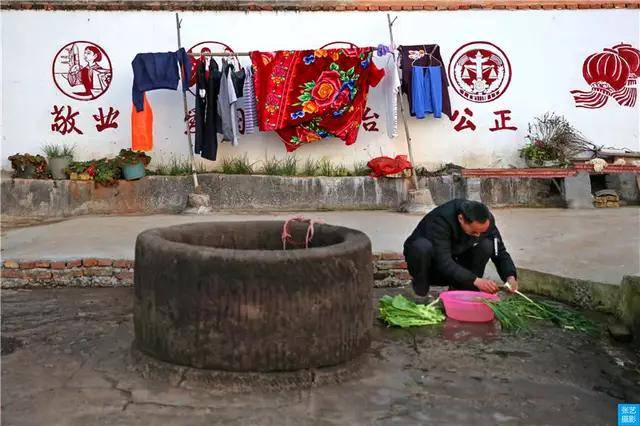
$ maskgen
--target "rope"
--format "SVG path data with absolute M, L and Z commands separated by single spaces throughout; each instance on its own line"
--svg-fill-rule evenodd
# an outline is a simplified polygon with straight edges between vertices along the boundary
M 283 250 L 286 250 L 287 241 L 288 242 L 293 245 L 301 245 L 295 242 L 290 232 L 289 231 L 291 222 L 295 222 L 308 223 L 308 225 L 304 245 L 305 243 L 305 248 L 309 248 L 309 244 L 312 240 L 314 235 L 314 224 L 322 224 L 325 222 L 311 219 L 307 219 L 302 216 L 296 216 L 286 220 L 284 223 L 282 232 L 281 237 L 283 245 Z

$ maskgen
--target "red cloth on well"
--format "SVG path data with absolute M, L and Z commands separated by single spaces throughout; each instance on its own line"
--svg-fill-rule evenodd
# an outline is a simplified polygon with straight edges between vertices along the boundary
M 385 73 L 371 62 L 372 48 L 362 48 L 306 50 L 302 51 L 250 52 L 254 71 L 254 81 L 259 129 L 263 131 L 276 131 L 283 141 L 288 152 L 295 150 L 305 143 L 315 142 L 327 137 L 337 137 L 343 140 L 349 145 L 355 142 L 365 108 L 369 86 L 376 86 Z
M 399 155 L 394 158 L 383 156 L 372 159 L 366 165 L 373 171 L 371 175 L 375 177 L 378 177 L 400 173 L 407 169 L 411 169 L 412 165 L 407 159 L 407 155 Z

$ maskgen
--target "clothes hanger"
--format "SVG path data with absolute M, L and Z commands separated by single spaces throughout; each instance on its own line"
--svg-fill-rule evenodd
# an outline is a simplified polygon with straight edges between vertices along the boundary
M 412 66 L 416 66 L 415 63 L 420 60 L 424 58 L 429 57 L 429 63 L 425 65 L 416 65 L 419 66 L 433 66 L 433 62 L 431 61 L 436 61 L 440 66 L 444 66 L 440 60 L 433 56 L 434 51 L 439 47 L 436 43 L 431 50 L 430 52 L 427 52 L 427 49 L 425 45 L 421 45 L 424 50 L 425 54 L 422 56 L 413 60 L 411 64 Z

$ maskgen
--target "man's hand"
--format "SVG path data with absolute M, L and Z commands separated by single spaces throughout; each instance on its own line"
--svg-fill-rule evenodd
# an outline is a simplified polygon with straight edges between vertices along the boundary
M 480 290 L 491 294 L 496 293 L 499 289 L 497 285 L 494 281 L 482 278 L 476 278 L 473 284 Z
M 518 284 L 517 279 L 513 276 L 511 276 L 507 278 L 507 283 L 508 283 L 510 288 L 510 292 L 513 293 L 518 290 Z

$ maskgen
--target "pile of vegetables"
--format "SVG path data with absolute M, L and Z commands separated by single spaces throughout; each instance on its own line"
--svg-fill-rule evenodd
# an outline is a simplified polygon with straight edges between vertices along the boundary
M 533 320 L 538 320 L 549 321 L 558 326 L 565 329 L 575 330 L 587 333 L 597 333 L 598 329 L 594 323 L 587 319 L 580 313 L 565 307 L 542 301 L 534 301 L 518 291 L 514 295 L 498 302 L 484 299 L 481 301 L 491 308 L 499 321 L 503 329 L 517 332 L 529 330 L 529 323 Z
M 397 326 L 402 328 L 437 324 L 445 320 L 445 316 L 440 308 L 436 306 L 440 300 L 438 299 L 428 305 L 417 304 L 407 299 L 401 295 L 397 295 L 393 297 L 386 295 L 379 300 L 380 307 L 379 310 L 381 319 L 390 326 Z

